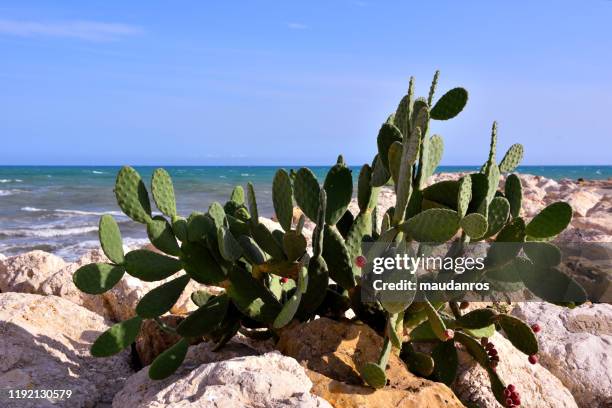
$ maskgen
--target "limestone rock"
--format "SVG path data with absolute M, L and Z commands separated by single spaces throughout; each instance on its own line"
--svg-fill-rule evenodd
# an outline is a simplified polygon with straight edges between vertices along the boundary
M 573 310 L 545 303 L 519 303 L 512 313 L 531 324 L 537 322 L 543 329 L 538 335 L 540 348 L 539 359 L 540 363 L 554 374 L 571 391 L 580 407 L 593 407 L 604 406 L 612 400 L 612 305 L 606 304 L 584 305 Z
M 521 396 L 522 406 L 538 408 L 546 408 L 577 407 L 573 397 L 568 389 L 550 372 L 540 365 L 531 365 L 527 360 L 527 356 L 516 350 L 509 341 L 497 333 L 489 339 L 495 346 L 500 356 L 500 362 L 496 371 L 506 384 L 514 384 Z M 487 372 L 466 352 L 460 349 L 459 354 L 459 366 L 458 375 L 452 388 L 464 403 L 475 403 L 479 406 L 486 407 L 500 407 L 490 388 L 490 382 Z
M 586 189 L 578 189 L 564 197 L 565 201 L 572 207 L 575 216 L 583 217 L 587 215 L 588 211 L 594 207 L 602 198 L 602 196 L 590 190 Z
M 190 347 L 186 360 L 176 373 L 164 380 L 156 381 L 148 379 L 146 368 L 129 378 L 124 387 L 113 399 L 113 408 L 176 407 L 211 408 L 215 407 L 273 408 L 330 408 L 329 403 L 309 393 L 312 385 L 302 367 L 294 360 L 274 352 L 261 355 L 254 355 L 255 351 L 243 345 L 231 342 L 219 352 L 212 352 L 209 344 L 205 343 Z
M 9 402 L 2 400 L 2 408 L 20 407 L 95 407 L 110 403 L 115 393 L 120 389 L 123 382 L 132 372 L 129 363 L 129 352 L 125 351 L 115 356 L 107 358 L 95 358 L 90 356 L 89 348 L 95 339 L 109 327 L 106 321 L 100 316 L 59 297 L 17 293 L 1 293 L 0 298 L 0 378 L 0 388 L 72 390 L 72 396 L 54 405 L 49 401 L 39 400 Z
M 0 262 L 0 292 L 38 293 L 42 282 L 54 273 L 66 265 L 62 258 L 40 250 L 36 250 L 8 258 Z
M 400 408 L 409 407 L 463 407 L 461 403 L 447 386 L 417 377 L 408 371 L 403 363 L 395 354 L 391 354 L 387 370 L 389 383 L 387 387 L 377 390 L 364 386 L 358 371 L 363 364 L 377 360 L 383 341 L 368 325 L 334 321 L 326 318 L 321 318 L 308 323 L 294 326 L 283 331 L 277 346 L 281 352 L 297 359 L 305 367 L 309 369 L 308 373 L 314 384 L 313 392 L 327 400 L 335 407 L 375 407 L 379 408 L 390 407 Z

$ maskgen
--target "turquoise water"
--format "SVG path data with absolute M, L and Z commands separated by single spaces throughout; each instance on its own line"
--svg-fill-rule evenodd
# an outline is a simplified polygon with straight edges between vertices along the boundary
M 113 185 L 119 166 L 0 166 L 0 253 L 11 255 L 34 249 L 40 249 L 53 252 L 68 259 L 75 259 L 88 250 L 97 246 L 97 222 L 101 214 L 110 213 L 117 217 L 126 243 L 138 243 L 146 241 L 146 234 L 142 226 L 132 222 L 120 213 L 113 194 Z M 182 167 L 165 167 L 173 177 L 177 196 L 177 205 L 180 213 L 186 215 L 195 210 L 204 212 L 213 201 L 226 201 L 235 185 L 244 185 L 248 182 L 255 184 L 261 215 L 272 215 L 271 196 L 271 181 L 278 166 L 262 167 L 249 166 Z M 555 179 L 569 178 L 606 179 L 612 177 L 612 166 L 523 166 L 518 172 L 540 175 Z M 461 166 L 442 166 L 437 171 L 444 172 L 473 171 L 479 167 Z M 328 166 L 313 166 L 312 169 L 321 181 L 328 170 Z M 154 167 L 136 167 L 145 180 L 149 180 Z M 353 167 L 353 173 L 356 178 L 360 168 Z

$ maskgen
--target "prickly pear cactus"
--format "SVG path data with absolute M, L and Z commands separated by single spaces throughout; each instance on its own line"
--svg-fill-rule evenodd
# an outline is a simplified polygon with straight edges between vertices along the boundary
M 282 230 L 270 231 L 260 220 L 256 193 L 252 184 L 236 187 L 225 204 L 212 202 L 207 210 L 180 216 L 170 173 L 158 168 L 151 179 L 152 199 L 161 214 L 153 216 L 148 190 L 137 171 L 127 166 L 119 171 L 114 189 L 118 205 L 129 218 L 144 225 L 151 243 L 158 251 L 139 249 L 125 253 L 118 225 L 109 214 L 100 219 L 99 240 L 110 262 L 85 265 L 76 271 L 72 280 L 81 291 L 95 295 L 109 291 L 127 274 L 144 281 L 160 283 L 137 304 L 136 316 L 113 326 L 96 340 L 91 349 L 92 356 L 105 357 L 119 352 L 133 343 L 145 318 L 150 319 L 182 339 L 157 357 L 149 368 L 149 377 L 159 380 L 170 375 L 181 365 L 191 341 L 202 338 L 220 348 L 239 332 L 248 336 L 271 337 L 294 321 L 303 322 L 321 316 L 339 319 L 351 308 L 356 318 L 378 331 L 385 339 L 379 358 L 359 368 L 364 382 L 377 389 L 387 386 L 386 367 L 391 353 L 397 353 L 413 373 L 449 384 L 455 380 L 458 365 L 457 350 L 458 344 L 487 370 L 494 395 L 503 406 L 517 406 L 514 387 L 504 383 L 495 370 L 500 357 L 489 339 L 498 329 L 532 361 L 537 361 L 537 331 L 517 318 L 486 308 L 463 313 L 464 302 L 416 301 L 362 303 L 363 270 L 368 264 L 364 243 L 374 243 L 396 254 L 416 243 L 420 254 L 443 242 L 460 249 L 471 240 L 510 244 L 502 250 L 492 245 L 487 253 L 485 273 L 480 278 L 497 285 L 511 285 L 520 281 L 539 298 L 554 300 L 560 291 L 570 291 L 578 301 L 585 294 L 578 284 L 556 268 L 560 261 L 560 250 L 549 241 L 563 231 L 572 219 L 572 208 L 562 201 L 548 206 L 528 222 L 521 217 L 522 185 L 514 172 L 524 155 L 521 144 L 512 145 L 499 164 L 496 160 L 497 125 L 493 124 L 488 158 L 479 172 L 430 185 L 428 180 L 442 159 L 444 145 L 442 137 L 431 133 L 436 121 L 454 119 L 467 105 L 468 92 L 457 87 L 434 99 L 440 73 L 436 72 L 427 98 L 415 98 L 413 77 L 396 110 L 382 125 L 376 139 L 377 153 L 371 163 L 362 166 L 354 189 L 352 171 L 340 156 L 321 183 L 310 169 L 278 170 L 272 182 L 272 204 Z M 197 308 L 175 328 L 168 327 L 158 318 L 171 310 L 191 281 L 223 288 L 219 294 L 200 290 L 190 295 Z M 396 204 L 383 214 L 376 213 L 379 190 L 391 181 Z M 310 252 L 303 234 L 306 217 L 315 224 Z M 431 353 L 419 351 L 414 345 L 424 341 L 431 344 Z M 347 209 L 355 194 L 359 211 L 354 214 Z M 293 218 L 296 205 L 304 213 L 298 221 Z M 503 190 L 499 188 L 502 174 L 507 174 Z

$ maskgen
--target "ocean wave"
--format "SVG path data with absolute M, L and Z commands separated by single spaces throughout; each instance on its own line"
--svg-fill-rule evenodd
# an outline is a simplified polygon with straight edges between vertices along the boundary
M 243 177 L 248 177 L 252 175 L 248 173 L 247 173 L 241 173 L 242 178 Z
M 0 183 L 13 183 L 11 182 L 20 183 L 24 181 L 20 179 L 0 179 Z
M 106 172 L 94 170 L 91 172 L 94 174 L 106 174 Z
M 97 226 L 80 226 L 82 227 L 64 228 L 65 229 L 57 228 L 16 229 L 0 230 L 0 237 L 26 237 L 47 238 L 85 234 L 99 230 Z
M 20 211 L 31 212 L 52 212 L 70 215 L 82 215 L 101 216 L 107 214 L 117 216 L 126 216 L 119 211 L 107 211 L 103 212 L 91 211 L 76 210 L 62 209 L 54 209 L 52 210 L 48 209 L 44 209 L 33 207 L 22 207 Z
M 0 196 L 8 196 L 14 194 L 11 191 L 7 190 L 0 190 Z

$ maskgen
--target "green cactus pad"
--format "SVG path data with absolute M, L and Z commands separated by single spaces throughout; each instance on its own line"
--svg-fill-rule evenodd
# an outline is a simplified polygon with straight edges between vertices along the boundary
M 379 156 L 380 155 L 376 155 L 374 159 L 372 164 L 372 168 L 371 185 L 374 187 L 380 187 L 385 185 L 388 181 L 390 177 L 390 173 L 386 168 Z
M 175 344 L 156 357 L 149 368 L 148 374 L 150 379 L 155 380 L 161 380 L 170 376 L 178 369 L 184 360 L 187 353 L 189 344 L 186 338 L 182 338 Z
M 401 230 L 418 242 L 427 242 L 431 243 L 447 241 L 455 235 L 459 228 L 459 219 L 455 211 L 446 209 L 428 209 L 411 218 L 399 226 Z
M 406 364 L 410 372 L 423 377 L 429 377 L 434 371 L 434 360 L 428 354 L 420 352 L 414 350 L 410 343 L 404 343 L 400 357 Z
M 117 176 L 114 190 L 118 204 L 124 213 L 133 220 L 141 223 L 145 223 L 151 218 L 151 206 L 146 188 L 139 174 L 132 168 L 128 166 L 124 166 L 119 172 Z
M 103 250 L 106 256 L 115 264 L 122 264 L 124 260 L 124 255 L 121 234 L 117 224 L 113 217 L 109 215 L 104 215 L 100 218 L 99 225 L 99 239 Z
M 500 265 L 516 257 L 520 251 L 525 237 L 525 226 L 524 222 L 521 218 L 517 218 L 505 225 L 497 235 L 495 242 L 490 248 L 487 257 L 487 263 L 490 265 Z
M 484 216 L 478 213 L 471 213 L 461 219 L 460 224 L 461 227 L 468 236 L 472 238 L 477 238 L 482 236 L 486 233 L 488 225 L 486 220 Z
M 287 231 L 291 230 L 293 214 L 293 189 L 289 175 L 284 169 L 279 169 L 274 176 L 272 187 L 272 195 L 274 208 L 276 216 L 283 229 Z
M 251 223 L 259 223 L 259 218 L 258 207 L 254 188 L 253 184 L 249 182 L 247 185 L 247 197 L 250 216 Z
M 444 333 L 446 329 L 446 325 L 438 313 L 436 309 L 432 306 L 430 302 L 425 301 L 425 311 L 431 328 L 433 332 L 440 341 L 446 341 L 447 339 Z
M 532 262 L 538 266 L 549 267 L 557 266 L 561 262 L 562 256 L 560 249 L 554 244 L 547 242 L 525 242 L 523 245 L 523 249 Z
M 495 197 L 491 202 L 489 206 L 487 223 L 488 227 L 487 232 L 483 238 L 487 238 L 492 236 L 498 233 L 503 227 L 506 223 L 508 219 L 510 210 L 510 205 L 508 201 L 503 197 Z
M 420 136 L 420 128 L 417 128 L 413 133 L 402 149 L 402 154 L 400 168 L 397 176 L 398 180 L 396 186 L 396 202 L 392 224 L 396 225 L 404 220 L 407 206 L 412 193 L 413 171 L 414 164 L 418 155 Z
M 219 250 L 224 259 L 230 262 L 234 262 L 241 257 L 242 253 L 242 249 L 240 245 L 234 236 L 228 228 L 223 227 L 217 229 L 217 239 L 219 247 Z
M 182 254 L 183 267 L 189 276 L 199 283 L 206 284 L 214 284 L 223 281 L 226 277 L 221 267 L 209 249 L 202 245 L 195 243 L 184 243 L 181 248 Z
M 140 330 L 142 322 L 142 318 L 138 316 L 132 318 L 116 324 L 112 326 L 98 337 L 92 345 L 90 351 L 92 356 L 97 357 L 106 357 L 114 355 L 131 345 L 135 340 Z
M 222 294 L 218 296 L 211 297 L 201 306 L 178 325 L 177 329 L 177 333 L 184 337 L 201 337 L 215 330 L 221 323 L 227 314 L 229 305 L 229 298 L 227 294 Z
M 457 375 L 458 367 L 458 353 L 453 341 L 447 341 L 443 342 L 439 342 L 434 348 L 432 352 L 432 357 L 434 362 L 433 373 L 437 380 L 449 386 L 453 383 Z
M 500 172 L 498 167 L 496 163 L 492 163 L 490 167 L 489 166 L 489 171 L 487 175 L 488 186 L 487 193 L 487 203 L 491 203 L 495 196 L 498 188 L 500 177 Z
M 282 244 L 283 242 L 283 248 L 286 256 L 289 261 L 295 261 L 302 257 L 306 251 L 307 243 L 306 238 L 302 235 L 294 231 L 289 231 L 284 234 Z
M 421 130 L 424 135 L 426 132 L 427 122 L 429 119 L 429 108 L 427 102 L 424 98 L 420 97 L 414 101 L 412 109 L 411 118 L 411 132 L 415 130 L 418 126 Z M 412 135 L 409 136 L 412 137 Z
M 550 238 L 556 236 L 565 229 L 572 219 L 572 209 L 570 205 L 564 202 L 556 202 L 543 209 L 540 213 L 536 215 L 526 227 L 526 234 L 531 237 L 536 238 Z
M 157 281 L 165 279 L 182 269 L 182 263 L 177 259 L 173 258 L 151 251 L 143 249 L 139 249 L 127 253 L 125 256 L 125 268 L 130 275 L 147 282 Z
M 275 319 L 282 307 L 281 305 L 271 292 L 260 282 L 254 278 L 250 273 L 243 269 L 237 266 L 230 270 L 229 276 L 231 284 L 227 289 L 227 293 L 235 306 L 243 313 L 252 319 L 262 323 L 271 324 Z
M 422 198 L 440 204 L 451 209 L 457 209 L 458 204 L 457 202 L 460 192 L 460 185 L 459 181 L 453 180 L 444 180 L 431 185 L 422 190 Z
M 235 203 L 239 205 L 244 205 L 245 203 L 245 194 L 244 190 L 242 186 L 236 186 L 232 191 L 230 198 L 230 201 Z
M 84 293 L 93 294 L 101 294 L 109 290 L 119 282 L 125 273 L 125 268 L 121 266 L 103 263 L 95 263 L 82 266 L 73 274 L 73 281 L 76 287 Z
M 326 290 L 329 283 L 329 274 L 327 265 L 322 256 L 316 256 L 311 258 L 307 268 L 308 276 L 308 285 L 307 289 L 302 296 L 302 302 L 300 303 L 299 314 L 302 316 L 311 316 L 321 304 L 325 298 Z
M 433 175 L 441 160 L 443 155 L 444 148 L 443 139 L 438 135 L 434 135 L 424 141 L 424 152 L 423 159 L 424 157 L 422 181 L 421 188 L 423 188 L 424 184 L 431 175 Z M 427 156 L 425 159 L 425 148 L 427 151 Z
M 556 268 L 534 267 L 529 270 L 525 269 L 519 270 L 520 277 L 527 288 L 534 294 L 545 301 L 553 303 L 561 303 L 572 302 L 576 304 L 584 303 L 587 299 L 586 293 L 582 287 L 571 277 Z
M 492 319 L 497 315 L 496 311 L 490 308 L 483 308 L 481 309 L 476 309 L 462 316 L 457 319 L 456 323 L 459 327 L 469 329 L 476 329 L 483 328 L 488 326 L 492 324 Z
M 361 244 L 364 236 L 372 235 L 372 220 L 370 211 L 359 214 L 355 219 L 349 231 L 345 241 L 345 244 L 352 260 L 353 260 L 362 253 Z
M 176 256 L 180 255 L 180 249 L 171 226 L 165 218 L 161 216 L 154 216 L 147 224 L 147 234 L 152 244 L 158 249 L 169 255 Z
M 183 275 L 153 289 L 149 292 L 141 299 L 136 307 L 136 314 L 143 318 L 154 318 L 162 315 L 170 310 L 178 300 L 191 278 L 187 275 Z
M 472 197 L 472 180 L 470 176 L 465 176 L 460 179 L 458 184 L 457 201 L 457 212 L 462 219 L 467 214 L 468 210 Z
M 258 246 L 271 256 L 273 259 L 281 260 L 285 258 L 284 252 L 282 246 L 277 243 L 272 234 L 267 228 L 264 224 L 259 223 L 251 227 L 252 236 Z
M 393 122 L 400 131 L 403 136 L 409 134 L 410 124 L 410 111 L 412 102 L 410 95 L 404 95 L 400 101 L 393 117 Z
M 243 255 L 247 261 L 253 265 L 259 265 L 265 263 L 265 254 L 251 237 L 245 235 L 241 235 L 237 239 L 242 249 Z
M 360 372 L 361 376 L 366 383 L 370 386 L 376 389 L 382 388 L 386 385 L 387 381 L 385 370 L 377 364 L 373 363 L 367 363 L 361 368 Z
M 510 213 L 513 218 L 518 217 L 520 213 L 522 202 L 522 186 L 519 177 L 514 174 L 510 174 L 507 178 L 505 184 L 505 195 L 509 202 L 510 206 Z
M 488 180 L 486 175 L 482 173 L 474 173 L 470 174 L 472 185 L 472 198 L 468 209 L 468 213 L 479 212 L 486 216 L 486 212 L 480 212 L 483 208 L 483 204 L 486 200 L 488 188 Z
M 347 289 L 351 288 L 355 286 L 355 278 L 353 274 L 352 264 L 352 260 L 342 237 L 336 228 L 326 224 L 324 228 L 323 249 L 323 257 L 326 261 L 331 279 L 338 283 L 342 288 Z
M 306 290 L 308 285 L 308 276 L 305 268 L 301 268 L 298 277 L 298 281 L 296 289 L 292 295 L 283 306 L 277 317 L 275 319 L 272 326 L 273 328 L 278 329 L 283 327 L 290 323 L 297 311 L 303 294 Z
M 386 123 L 381 126 L 378 135 L 377 140 L 378 152 L 378 156 L 389 174 L 389 162 L 388 155 L 389 149 L 394 142 L 402 142 L 402 134 L 400 130 L 393 124 Z
M 389 169 L 393 183 L 397 186 L 401 162 L 402 151 L 403 151 L 402 143 L 396 141 L 390 146 L 388 154 L 389 164 Z
M 518 318 L 505 314 L 500 314 L 496 316 L 495 320 L 502 328 L 506 334 L 508 339 L 517 349 L 525 354 L 530 355 L 538 354 L 538 344 L 536 336 L 532 329 L 528 325 Z
M 377 204 L 379 188 L 372 186 L 372 169 L 368 164 L 364 164 L 361 169 L 358 180 L 358 186 L 357 199 L 360 211 L 363 212 L 374 209 Z M 343 216 L 352 215 L 346 210 Z
M 187 221 L 188 225 L 188 240 L 191 242 L 199 242 L 203 240 L 208 236 L 216 236 L 216 228 L 213 219 L 208 215 L 200 213 L 192 213 Z
M 336 164 L 328 172 L 323 185 L 327 196 L 327 202 L 325 218 L 327 224 L 335 225 L 346 211 L 351 201 L 353 190 L 353 183 L 351 170 L 344 165 Z
M 305 168 L 301 168 L 297 173 L 294 182 L 294 193 L 296 202 L 306 216 L 313 221 L 316 220 L 319 207 L 319 202 L 320 186 L 313 172 L 309 169 Z
M 513 144 L 508 150 L 499 165 L 499 169 L 501 173 L 505 173 L 512 172 L 519 164 L 523 157 L 523 146 L 520 144 Z
M 448 120 L 458 115 L 462 111 L 466 104 L 468 99 L 468 92 L 463 88 L 458 87 L 450 90 L 439 99 L 431 110 L 430 114 L 432 119 L 439 120 Z
M 172 229 L 175 236 L 182 242 L 186 242 L 188 238 L 188 225 L 187 221 L 183 218 L 179 217 L 174 217 L 172 220 Z
M 221 228 L 225 226 L 225 219 L 226 215 L 222 205 L 217 202 L 213 202 L 209 207 L 208 214 L 214 222 L 216 228 Z
M 161 168 L 158 168 L 153 172 L 151 185 L 153 198 L 158 208 L 161 212 L 169 217 L 173 217 L 176 216 L 176 205 L 174 189 L 171 178 L 167 171 Z
M 198 308 L 205 304 L 215 295 L 206 290 L 198 290 L 191 293 L 190 298 L 191 300 Z

